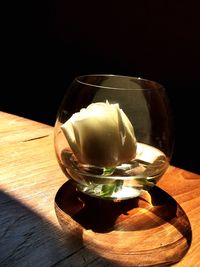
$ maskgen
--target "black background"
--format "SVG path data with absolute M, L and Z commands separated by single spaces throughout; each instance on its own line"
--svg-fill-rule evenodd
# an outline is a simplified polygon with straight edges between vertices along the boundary
M 34 1 L 7 3 L 3 10 L 3 28 L 1 34 L 2 51 L 1 110 L 49 124 L 54 125 L 57 110 L 65 91 L 65 87 L 78 75 L 97 73 L 108 73 L 143 77 L 160 82 L 166 88 L 171 104 L 174 118 L 175 134 L 175 144 L 173 156 L 171 163 L 179 167 L 195 172 L 200 173 L 199 155 L 200 143 L 199 121 L 200 109 L 199 93 L 200 51 L 200 19 L 198 1 L 104 1 Z

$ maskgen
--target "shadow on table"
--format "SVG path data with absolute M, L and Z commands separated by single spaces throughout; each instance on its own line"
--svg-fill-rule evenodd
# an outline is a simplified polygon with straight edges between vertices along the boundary
M 102 200 L 98 198 L 93 198 L 77 191 L 73 185 L 68 180 L 60 189 L 57 193 L 55 200 L 55 208 L 58 219 L 64 231 L 72 233 L 76 236 L 80 236 L 84 244 L 94 252 L 117 264 L 121 264 L 124 266 L 129 266 L 134 262 L 135 266 L 165 266 L 180 261 L 184 256 L 190 247 L 192 236 L 191 227 L 187 216 L 179 204 L 168 194 L 155 185 L 149 192 L 146 192 L 140 197 L 133 199 L 118 201 Z
M 66 235 L 60 228 L 53 225 L 47 219 L 43 218 L 27 207 L 22 204 L 21 202 L 2 191 L 0 191 L 0 220 L 1 224 L 0 231 L 0 266 L 18 267 L 29 266 L 43 267 L 50 266 L 85 266 L 86 263 L 98 261 L 99 260 L 96 255 L 88 251 L 83 245 L 82 241 L 70 234 Z M 103 259 L 102 261 L 102 267 L 103 265 Z

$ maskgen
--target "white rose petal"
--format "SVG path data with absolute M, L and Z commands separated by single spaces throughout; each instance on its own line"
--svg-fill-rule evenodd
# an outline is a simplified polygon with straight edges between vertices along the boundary
M 106 103 L 102 102 L 92 103 L 86 108 L 80 110 L 80 112 L 73 114 L 70 119 L 63 124 L 61 128 L 67 140 L 72 151 L 80 162 L 101 167 L 113 167 L 125 162 L 127 162 L 134 158 L 136 153 L 136 141 L 133 126 L 124 112 L 120 109 L 118 104 L 111 104 L 107 101 Z

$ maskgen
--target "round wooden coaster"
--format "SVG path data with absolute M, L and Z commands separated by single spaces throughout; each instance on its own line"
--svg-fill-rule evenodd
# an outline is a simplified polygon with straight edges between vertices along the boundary
M 69 180 L 58 190 L 55 199 L 55 211 L 59 222 L 65 232 L 76 237 L 81 239 L 84 245 L 85 245 L 99 256 L 103 257 L 117 265 L 128 266 L 163 266 L 172 264 L 181 260 L 184 256 L 190 247 L 192 234 L 190 224 L 186 214 L 179 204 L 169 195 L 158 187 L 154 186 L 149 192 L 144 192 L 142 196 L 133 199 L 117 201 L 105 200 L 94 198 L 79 192 Z

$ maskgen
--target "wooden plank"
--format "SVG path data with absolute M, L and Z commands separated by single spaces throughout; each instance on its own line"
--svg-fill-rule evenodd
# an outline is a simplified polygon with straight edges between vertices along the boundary
M 168 171 L 164 176 L 162 180 L 157 184 L 174 197 L 178 203 L 179 203 L 186 213 L 189 219 L 191 225 L 192 233 L 192 243 L 189 250 L 187 254 L 176 266 L 184 267 L 189 266 L 193 267 L 194 266 L 200 266 L 200 237 L 199 239 L 200 231 L 200 185 L 199 187 L 200 179 L 200 175 L 195 174 L 175 167 L 170 167 Z
M 25 142 L 32 139 L 42 138 L 52 133 L 52 127 L 49 126 L 44 124 L 29 120 L 22 117 L 20 117 L 0 111 L 0 144 L 3 144 L 15 142 Z
M 77 260 L 83 265 L 88 261 L 92 261 L 97 257 L 87 251 L 79 240 L 64 235 L 57 220 L 54 210 L 54 198 L 57 190 L 67 179 L 60 170 L 55 157 L 53 143 L 52 127 L 14 116 L 9 114 L 1 113 L 1 118 L 0 123 L 1 127 L 0 136 L 1 141 L 0 156 L 0 237 L 0 266 L 52 266 L 58 263 L 61 264 L 65 262 L 72 261 L 71 266 L 76 266 Z M 77 253 L 77 258 L 72 256 Z

